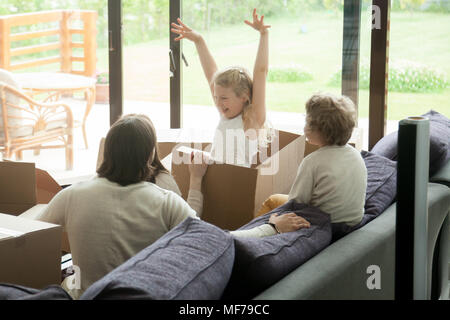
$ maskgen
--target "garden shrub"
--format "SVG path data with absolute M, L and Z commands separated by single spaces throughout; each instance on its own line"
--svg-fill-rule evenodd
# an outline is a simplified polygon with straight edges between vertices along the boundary
M 304 82 L 312 80 L 313 78 L 312 74 L 303 67 L 299 65 L 290 64 L 292 65 L 278 66 L 270 67 L 269 69 L 267 81 L 272 82 L 277 82 L 281 83 L 290 82 Z
M 449 86 L 446 76 L 444 73 L 436 69 L 425 65 L 410 61 L 403 60 L 401 61 L 394 62 L 389 65 L 389 78 L 388 85 L 390 91 L 399 92 L 421 93 L 436 92 L 442 91 Z M 368 64 L 362 64 L 360 68 L 360 74 L 359 85 L 360 89 L 369 89 L 370 79 L 370 69 Z M 332 75 L 329 82 L 329 85 L 334 86 L 341 86 L 341 69 Z

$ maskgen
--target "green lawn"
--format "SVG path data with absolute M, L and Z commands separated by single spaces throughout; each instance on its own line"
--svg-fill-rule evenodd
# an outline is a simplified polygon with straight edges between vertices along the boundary
M 267 83 L 267 105 L 270 110 L 279 111 L 304 112 L 304 104 L 310 95 L 318 91 L 328 91 L 339 93 L 341 89 L 327 85 L 330 77 L 341 65 L 342 43 L 342 13 L 310 13 L 296 19 L 290 18 L 266 18 L 265 22 L 272 25 L 270 32 L 270 65 L 301 64 L 313 74 L 313 80 L 302 83 Z M 404 59 L 422 63 L 444 71 L 450 78 L 450 14 L 392 12 L 391 17 L 390 42 L 389 54 L 391 62 Z M 259 39 L 258 32 L 243 24 L 215 29 L 203 34 L 220 69 L 230 65 L 240 65 L 252 70 Z M 388 98 L 388 118 L 397 120 L 413 115 L 419 115 L 432 108 L 450 118 L 450 87 L 441 92 L 425 94 L 421 93 L 406 93 L 390 92 Z M 212 101 L 206 81 L 204 77 L 194 45 L 187 40 L 183 44 L 184 53 L 189 63 L 189 67 L 184 67 L 183 100 L 186 104 L 212 105 Z M 361 62 L 370 60 L 370 29 L 364 12 L 362 19 L 361 50 Z M 137 45 L 141 49 L 144 61 L 149 58 L 153 46 L 168 46 L 168 38 Z M 367 117 L 369 96 L 368 90 L 360 90 L 359 117 Z M 99 50 L 99 65 L 105 61 L 107 51 Z M 304 32 L 299 31 L 303 28 Z

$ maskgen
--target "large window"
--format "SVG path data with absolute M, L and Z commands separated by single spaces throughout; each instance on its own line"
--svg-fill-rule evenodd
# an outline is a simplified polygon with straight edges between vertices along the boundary
M 183 22 L 203 35 L 219 68 L 235 65 L 243 66 L 252 73 L 260 35 L 244 23 L 245 18 L 250 20 L 253 8 L 265 16 L 265 23 L 271 25 L 269 40 L 269 71 L 266 97 L 269 119 L 276 128 L 302 132 L 306 100 L 315 92 L 324 91 L 340 94 L 342 89 L 342 72 L 344 0 L 283 0 L 263 1 L 181 0 Z M 450 67 L 450 1 L 442 0 L 391 0 L 389 47 L 389 76 L 387 104 L 387 133 L 397 130 L 398 121 L 408 116 L 421 115 L 432 108 L 450 118 L 450 89 L 449 85 Z M 180 1 L 122 0 L 123 34 L 123 106 L 122 113 L 143 113 L 149 115 L 158 130 L 170 127 L 170 98 L 169 18 L 170 4 Z M 62 98 L 70 102 L 76 121 L 74 155 L 74 170 L 66 172 L 63 149 L 46 150 L 39 153 L 31 151 L 23 151 L 23 161 L 36 162 L 37 166 L 49 170 L 56 178 L 94 173 L 100 138 L 105 136 L 110 124 L 109 103 L 97 100 L 90 111 L 89 116 L 85 118 L 86 97 L 81 91 L 72 95 L 64 94 Z M 183 116 L 181 126 L 205 129 L 214 129 L 219 119 L 194 44 L 184 39 L 181 48 L 186 62 L 176 66 L 182 69 L 181 91 L 174 94 L 181 94 Z M 43 0 L 37 1 L 1 0 L 0 15 L 12 15 L 51 10 L 86 10 L 95 12 L 95 62 L 90 67 L 91 77 L 108 80 L 108 0 Z M 367 148 L 368 135 L 370 63 L 371 48 L 372 0 L 363 0 L 361 9 L 359 90 L 358 105 L 359 126 L 364 129 L 364 148 Z M 89 53 L 77 43 L 85 40 L 79 32 L 74 31 L 68 43 L 72 54 L 71 63 L 75 71 L 82 69 L 82 57 Z M 50 65 L 13 70 L 13 73 L 61 71 L 61 60 Z M 18 33 L 58 27 L 58 22 L 48 24 L 25 26 L 12 31 Z M 50 58 L 61 49 L 54 45 L 49 53 L 31 52 L 33 58 Z M 12 44 L 12 49 L 19 45 L 38 46 L 42 44 L 41 40 L 28 40 Z M 59 42 L 58 35 L 54 34 L 46 38 L 51 42 Z M 81 28 L 84 22 L 77 21 L 72 28 Z M 21 57 L 13 57 L 15 63 L 21 63 Z M 85 123 L 86 142 L 81 128 Z
M 122 1 L 123 19 L 123 72 L 124 100 L 123 113 L 140 113 L 147 114 L 152 120 L 157 129 L 168 129 L 170 122 L 170 93 L 169 38 L 169 1 L 131 0 L 133 1 Z
M 389 70 L 388 81 L 387 112 L 386 134 L 398 130 L 398 121 L 410 116 L 419 116 L 432 109 L 450 117 L 450 106 L 448 102 L 450 98 L 449 78 L 450 74 L 450 35 L 448 31 L 450 24 L 450 1 L 427 1 L 423 0 L 415 1 L 406 0 L 404 1 L 391 1 L 389 38 L 388 57 L 388 66 Z M 371 26 L 376 27 L 375 15 L 376 11 L 371 11 L 372 1 L 364 0 L 361 15 L 361 26 L 359 100 L 359 106 L 360 126 L 368 127 L 371 38 Z
M 304 113 L 304 105 L 308 98 L 317 91 L 328 91 L 340 94 L 341 88 L 334 75 L 339 71 L 342 62 L 343 14 L 342 9 L 343 1 L 214 1 L 184 0 L 183 5 L 183 20 L 186 24 L 202 34 L 217 64 L 219 69 L 234 65 L 243 66 L 252 73 L 259 42 L 259 33 L 245 24 L 245 18 L 251 21 L 253 8 L 257 8 L 258 14 L 265 16 L 264 22 L 270 25 L 269 34 L 269 71 L 266 97 L 269 119 L 275 127 L 299 131 L 303 130 L 303 117 L 298 113 Z M 208 85 L 203 73 L 195 46 L 192 42 L 183 39 L 183 50 L 189 66 L 184 68 L 183 79 L 184 126 L 199 125 L 195 120 L 201 116 L 212 120 L 202 122 L 202 125 L 213 127 L 217 125 L 218 113 L 213 106 L 213 102 Z
M 448 80 L 450 75 L 450 22 L 450 1 L 427 1 L 422 0 L 418 1 L 394 1 L 392 6 L 390 30 L 389 63 L 389 71 L 388 120 L 399 120 L 412 115 L 421 115 L 432 109 L 450 117 L 450 88 Z
M 39 102 L 62 102 L 69 106 L 73 114 L 75 125 L 73 140 L 73 170 L 66 170 L 65 153 L 64 148 L 52 149 L 26 150 L 21 153 L 21 160 L 36 163 L 36 167 L 46 170 L 63 185 L 74 177 L 92 174 L 95 170 L 100 138 L 105 135 L 109 127 L 109 101 L 93 95 L 97 77 L 103 82 L 108 82 L 108 33 L 107 0 L 86 1 L 82 0 L 41 0 L 37 1 L 3 0 L 0 3 L 0 14 L 3 18 L 0 54 L 2 68 L 12 72 L 20 86 L 34 99 Z M 69 77 L 49 76 L 56 73 L 62 73 L 85 78 L 81 83 Z M 54 142 L 41 144 L 44 147 Z M 76 90 L 83 86 L 87 89 Z M 7 38 L 7 47 L 4 45 Z M 34 130 L 40 130 L 37 126 Z M 101 90 L 97 89 L 98 95 Z

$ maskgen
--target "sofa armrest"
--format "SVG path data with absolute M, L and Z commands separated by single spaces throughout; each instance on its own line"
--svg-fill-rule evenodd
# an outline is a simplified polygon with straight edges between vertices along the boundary
M 450 187 L 450 159 L 438 172 L 431 177 L 430 178 L 430 182 L 438 183 L 443 184 L 449 187 Z

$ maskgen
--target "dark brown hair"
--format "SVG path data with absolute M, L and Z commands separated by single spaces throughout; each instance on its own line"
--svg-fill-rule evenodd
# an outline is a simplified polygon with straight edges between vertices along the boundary
M 108 180 L 119 184 L 125 186 L 143 181 L 155 182 L 155 177 L 161 172 L 168 172 L 166 168 L 161 163 L 158 155 L 156 133 L 153 125 L 151 121 L 146 115 L 138 114 L 129 114 L 122 117 L 113 124 L 108 133 L 105 141 L 103 162 L 97 171 L 99 177 L 107 178 Z
M 336 145 L 343 146 L 349 141 L 356 123 L 355 118 L 355 107 L 353 102 L 346 96 L 338 96 L 328 93 L 316 93 L 306 103 L 306 123 L 309 127 L 312 130 L 320 132 L 327 145 Z

